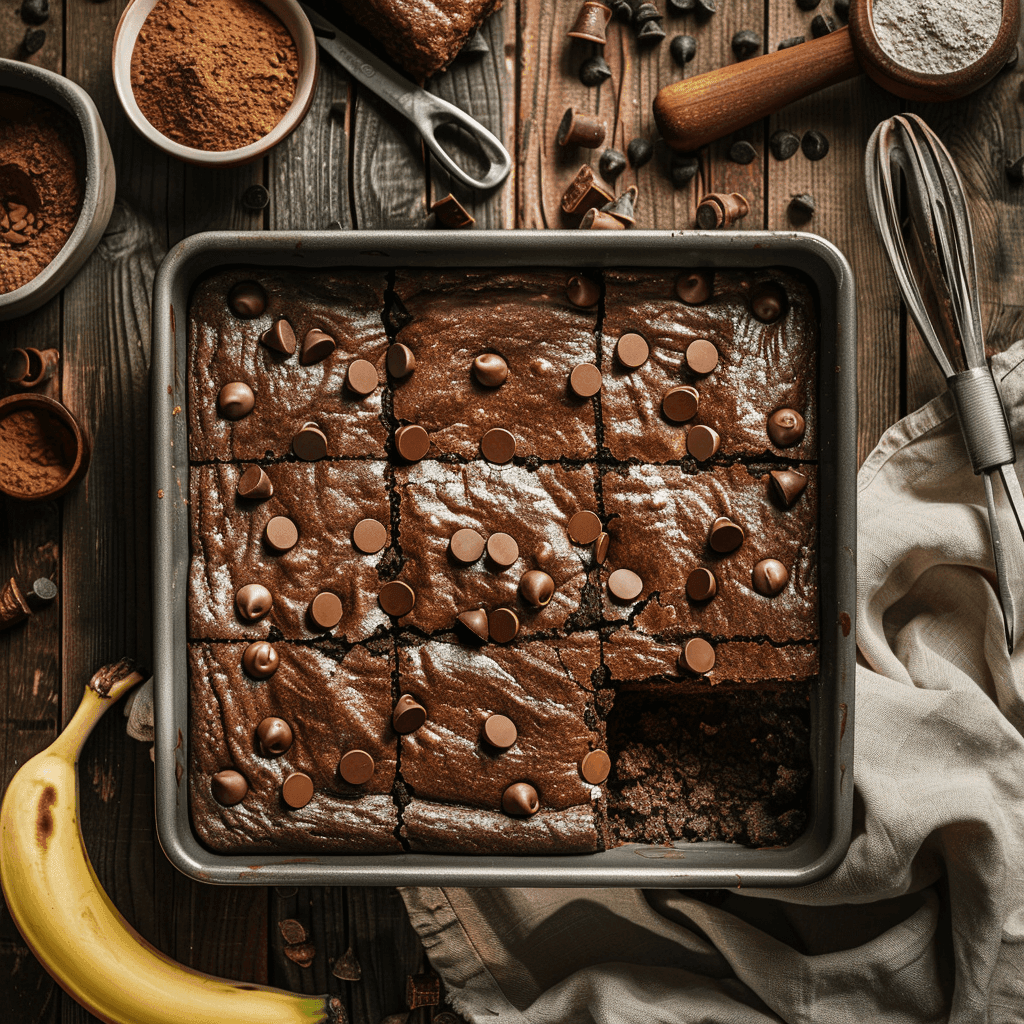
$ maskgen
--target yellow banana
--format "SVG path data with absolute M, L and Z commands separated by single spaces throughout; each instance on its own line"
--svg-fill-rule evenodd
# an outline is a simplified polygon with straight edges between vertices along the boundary
M 13 919 L 31 950 L 54 978 L 74 999 L 107 1024 L 324 1024 L 345 1019 L 344 1009 L 338 997 L 299 995 L 263 986 L 247 985 L 202 974 L 176 962 L 145 941 L 123 917 L 102 888 L 87 855 L 78 819 L 78 758 L 85 741 L 105 711 L 144 677 L 123 661 L 98 672 L 89 683 L 75 715 L 52 745 L 27 762 L 12 779 L 0 808 L 0 883 Z

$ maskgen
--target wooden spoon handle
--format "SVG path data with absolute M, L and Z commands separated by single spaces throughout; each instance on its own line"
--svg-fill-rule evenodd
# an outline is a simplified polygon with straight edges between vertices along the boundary
M 654 115 L 662 136 L 671 148 L 681 151 L 690 151 L 768 115 L 788 104 L 818 90 L 851 78 L 863 70 L 856 56 L 848 28 L 843 28 L 820 38 L 691 77 L 662 88 L 654 101 Z

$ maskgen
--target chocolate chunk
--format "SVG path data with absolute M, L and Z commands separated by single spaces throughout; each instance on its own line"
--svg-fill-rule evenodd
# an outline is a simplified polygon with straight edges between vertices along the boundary
M 754 316 L 760 321 L 767 324 L 775 322 L 788 311 L 788 297 L 783 287 L 775 282 L 765 282 L 755 287 L 751 294 L 751 309 Z
M 575 513 L 569 520 L 567 527 L 568 536 L 573 543 L 581 545 L 590 544 L 597 540 L 603 528 L 601 521 L 594 512 L 587 510 L 582 510 Z
M 440 980 L 436 974 L 429 973 L 407 976 L 406 995 L 406 1003 L 409 1009 L 413 1010 L 427 1006 L 437 1006 L 440 1002 Z M 407 1013 L 404 1018 L 408 1018 Z
M 556 143 L 561 146 L 581 146 L 587 148 L 597 148 L 603 143 L 606 133 L 606 127 L 605 123 L 592 116 L 576 112 L 571 106 L 565 111 L 556 135 Z
M 717 582 L 713 573 L 705 568 L 696 568 L 689 573 L 686 583 L 686 593 L 689 598 L 696 601 L 705 601 L 714 597 L 717 591 Z
M 772 470 L 769 475 L 769 488 L 784 507 L 791 508 L 804 490 L 808 481 L 808 476 L 793 470 Z
M 298 541 L 298 530 L 293 521 L 284 516 L 276 516 L 269 520 L 265 527 L 264 536 L 267 545 L 276 552 L 285 552 L 294 547 Z
M 315 461 L 327 456 L 327 438 L 323 431 L 313 422 L 307 422 L 293 438 L 291 447 L 294 454 L 300 459 L 306 461 Z
M 592 363 L 580 363 L 570 373 L 569 384 L 571 389 L 578 397 L 585 398 L 594 397 L 602 388 L 602 376 L 598 367 Z
M 531 816 L 539 810 L 540 805 L 537 790 L 531 785 L 524 782 L 518 782 L 508 787 L 504 792 L 502 798 L 502 808 L 505 813 L 512 816 Z
M 462 205 L 454 195 L 449 194 L 431 205 L 430 212 L 434 214 L 438 223 L 444 227 L 452 229 L 460 229 L 471 228 L 475 223 L 475 219 Z
M 336 342 L 334 338 L 319 328 L 313 328 L 307 332 L 303 340 L 300 356 L 300 365 L 312 365 L 322 361 L 334 352 L 336 348 Z
M 781 408 L 772 412 L 767 421 L 767 432 L 771 441 L 776 447 L 783 448 L 790 447 L 797 444 L 803 439 L 805 431 L 805 422 L 803 416 L 795 410 L 788 408 Z
M 507 568 L 513 565 L 519 558 L 519 548 L 517 543 L 511 535 L 503 532 L 497 532 L 489 536 L 486 545 L 487 555 L 495 564 L 503 568 Z
M 738 549 L 742 545 L 744 538 L 744 532 L 740 526 L 726 517 L 718 517 L 711 526 L 708 538 L 709 546 L 718 553 L 722 554 L 731 552 Z
M 248 584 L 241 587 L 236 594 L 235 601 L 238 614 L 245 621 L 254 622 L 264 618 L 270 611 L 273 605 L 273 597 L 270 591 L 264 586 L 260 584 Z
M 243 207 L 250 212 L 256 212 L 264 209 L 269 205 L 270 195 L 266 187 L 260 184 L 254 184 L 245 189 L 241 197 L 241 202 Z
M 416 462 L 423 458 L 428 452 L 430 445 L 429 437 L 425 429 L 418 425 L 410 424 L 397 428 L 395 435 L 395 447 L 402 458 L 409 462 Z
M 265 640 L 252 642 L 245 649 L 242 656 L 242 666 L 246 673 L 254 678 L 265 679 L 273 675 L 278 669 L 280 660 L 277 651 L 270 642 Z
M 452 536 L 449 543 L 449 550 L 453 559 L 462 564 L 467 565 L 476 562 L 483 553 L 485 545 L 484 539 L 476 530 L 464 528 L 455 532 Z
M 252 319 L 261 315 L 266 308 L 267 298 L 266 292 L 258 283 L 251 281 L 242 281 L 233 286 L 228 295 L 228 305 L 237 317 L 244 319 Z
M 738 60 L 747 60 L 761 51 L 761 37 L 753 30 L 741 30 L 734 34 L 731 43 L 731 47 Z
M 510 608 L 499 608 L 490 613 L 488 621 L 489 636 L 494 642 L 502 644 L 511 642 L 518 633 L 520 625 L 518 617 Z
M 424 724 L 427 716 L 425 708 L 411 696 L 407 694 L 402 694 L 399 699 L 393 713 L 393 726 L 399 734 L 408 734 L 414 732 Z
M 850 0 L 834 0 L 833 8 L 836 15 L 844 22 L 849 22 Z M 1015 62 L 1007 66 L 1015 66 Z
M 222 416 L 230 420 L 238 420 L 243 418 L 251 412 L 255 404 L 255 396 L 250 386 L 243 382 L 230 382 L 223 386 L 218 395 L 218 407 Z
M 630 0 L 610 0 L 610 5 L 617 19 L 627 24 L 632 21 L 633 15 L 633 6 Z
M 789 572 L 786 566 L 779 560 L 772 558 L 757 561 L 752 571 L 752 582 L 754 587 L 760 594 L 771 597 L 780 593 L 787 585 L 789 578 Z
M 699 395 L 695 388 L 685 385 L 672 388 L 663 395 L 662 406 L 662 411 L 666 418 L 673 422 L 679 423 L 688 421 L 696 415 L 699 405 Z
M 796 4 L 799 9 L 803 11 L 810 11 L 815 9 L 820 4 L 821 0 L 796 0 Z
M 778 129 L 770 136 L 769 149 L 777 161 L 784 161 L 789 159 L 800 149 L 800 139 L 792 132 L 785 129 Z
M 585 86 L 592 87 L 598 86 L 611 77 L 611 70 L 603 56 L 597 55 L 585 59 L 581 65 L 578 74 L 579 79 Z
M 662 20 L 662 16 L 655 3 L 650 0 L 642 0 L 642 2 L 633 4 L 634 8 L 634 21 L 638 26 L 652 20 L 658 21 Z
M 261 467 L 254 465 L 246 468 L 239 478 L 237 485 L 237 493 L 239 497 L 253 501 L 263 501 L 273 496 L 273 485 L 267 474 Z
M 245 778 L 238 771 L 227 769 L 215 773 L 211 779 L 211 790 L 215 799 L 223 806 L 234 806 L 243 800 L 248 791 L 248 784 Z
M 21 45 L 21 53 L 25 56 L 30 56 L 40 50 L 45 43 L 46 37 L 46 31 L 41 28 L 35 27 L 27 29 L 23 38 Z M 25 237 L 22 241 L 28 241 Z
M 801 35 L 786 38 L 779 43 L 776 50 L 782 50 L 805 42 L 805 36 Z
M 653 144 L 647 139 L 643 137 L 638 137 L 633 139 L 628 143 L 626 153 L 630 165 L 636 169 L 646 164 L 652 159 L 654 152 Z
M 687 154 L 673 153 L 670 158 L 669 167 L 669 174 L 674 188 L 679 189 L 683 188 L 697 175 L 700 166 L 698 158 Z
M 812 19 L 810 28 L 813 38 L 819 38 L 836 31 L 837 26 L 835 21 L 831 16 L 819 14 Z
M 401 379 L 412 373 L 416 366 L 416 357 L 409 347 L 401 343 L 395 343 L 390 346 L 387 352 L 386 363 L 388 374 L 397 379 Z
M 624 230 L 626 225 L 623 221 L 601 210 L 593 209 L 587 211 L 580 223 L 579 228 L 583 230 Z
M 481 440 L 481 451 L 485 459 L 494 464 L 504 464 L 510 461 L 514 457 L 516 449 L 516 439 L 509 431 L 502 428 L 492 428 L 485 433 Z
M 342 980 L 351 981 L 359 981 L 362 976 L 361 964 L 354 954 L 351 945 L 344 954 L 333 961 L 331 968 L 332 975 Z M 433 1024 L 436 1024 L 437 1018 L 435 1016 Z M 360 751 L 357 753 L 365 753 Z
M 396 618 L 406 615 L 411 611 L 415 603 L 415 593 L 409 585 L 400 581 L 392 581 L 385 584 L 378 594 L 378 601 L 382 609 L 387 615 Z
M 644 22 L 637 33 L 637 42 L 642 46 L 653 46 L 663 41 L 666 36 L 666 32 L 659 22 L 653 18 Z M 649 4 L 645 6 L 652 7 L 656 11 L 653 4 Z
M 744 165 L 752 163 L 757 158 L 757 152 L 753 145 L 747 141 L 741 140 L 733 143 L 730 147 L 728 155 L 730 160 L 738 164 Z
M 792 195 L 787 208 L 790 220 L 795 224 L 800 225 L 807 223 L 815 213 L 816 205 L 814 198 L 810 193 L 798 193 Z
M 337 626 L 343 615 L 343 606 L 339 597 L 331 591 L 323 591 L 315 596 L 309 607 L 309 620 L 315 628 L 321 630 L 329 630 Z
M 352 538 L 354 547 L 359 551 L 365 554 L 375 554 L 384 548 L 388 540 L 388 530 L 383 524 L 372 518 L 360 520 L 353 529 Z
M 20 15 L 23 21 L 29 24 L 42 24 L 48 19 L 50 14 L 49 5 L 49 0 L 23 0 L 20 9 Z
M 346 385 L 350 391 L 360 396 L 365 397 L 373 393 L 379 383 L 378 373 L 375 366 L 366 359 L 356 359 L 348 366 L 346 378 Z
M 310 943 L 302 943 L 304 944 L 284 946 L 283 953 L 291 960 L 301 967 L 306 968 L 310 967 L 316 955 L 316 946 Z
M 483 608 L 460 613 L 457 618 L 457 622 L 473 641 L 485 641 L 489 639 L 487 615 Z
M 711 298 L 713 277 L 710 273 L 703 271 L 686 271 L 677 278 L 675 284 L 676 293 L 681 301 L 689 305 L 699 305 Z
M 493 714 L 486 719 L 483 726 L 483 737 L 490 745 L 499 749 L 507 749 L 514 745 L 518 735 L 516 726 L 508 717 L 498 714 Z
M 293 772 L 287 776 L 282 784 L 281 794 L 284 801 L 290 808 L 300 809 L 308 804 L 314 795 L 314 786 L 311 778 L 303 772 Z
M 562 196 L 561 207 L 566 214 L 580 216 L 590 209 L 602 206 L 612 200 L 612 195 L 595 182 L 592 168 L 584 163 Z
M 266 717 L 259 723 L 256 733 L 259 749 L 263 756 L 268 758 L 280 756 L 290 748 L 293 742 L 293 732 L 291 726 L 284 720 L 278 717 Z
M 631 570 L 619 568 L 611 573 L 607 582 L 608 590 L 613 599 L 619 602 L 631 602 L 638 598 L 643 589 L 643 582 L 640 576 Z
M 626 333 L 619 338 L 616 347 L 616 356 L 621 364 L 628 369 L 636 369 L 643 365 L 649 357 L 649 346 L 645 339 L 637 333 Z
M 285 318 L 279 318 L 271 327 L 261 335 L 261 343 L 273 350 L 290 356 L 295 352 L 297 343 L 296 335 L 290 323 Z
M 749 212 L 749 203 L 741 193 L 708 193 L 702 199 L 696 211 L 695 222 L 699 228 L 706 230 L 728 227 L 736 221 L 745 217 Z
M 604 564 L 608 554 L 610 543 L 610 534 L 601 531 L 594 543 L 594 557 L 596 564 L 600 565 Z
M 717 367 L 719 358 L 718 350 L 713 343 L 705 339 L 698 338 L 690 342 L 685 352 L 686 366 L 695 374 L 706 375 L 710 373 Z
M 806 132 L 801 141 L 801 148 L 807 159 L 814 161 L 823 159 L 829 151 L 830 146 L 827 137 L 819 131 L 813 129 Z
M 375 766 L 372 756 L 363 750 L 350 750 L 339 761 L 338 771 L 344 781 L 352 785 L 363 785 L 372 777 Z
M 689 430 L 686 437 L 687 450 L 690 455 L 698 461 L 703 462 L 713 457 L 718 450 L 720 443 L 720 437 L 714 429 L 704 425 L 696 425 Z
M 635 205 L 638 194 L 637 186 L 630 186 L 627 190 L 611 202 L 602 207 L 600 211 L 609 215 L 627 227 L 635 224 Z
M 714 668 L 715 662 L 715 648 L 703 638 L 693 638 L 687 642 L 678 658 L 678 664 L 681 669 L 700 675 L 706 674 Z
M 571 303 L 580 308 L 591 308 L 598 303 L 600 296 L 600 289 L 598 284 L 590 278 L 583 275 L 573 275 L 568 280 L 566 286 L 566 296 Z
M 294 919 L 287 919 L 278 921 L 278 928 L 286 944 L 291 945 L 297 945 L 307 942 L 308 936 L 306 929 L 300 922 Z
M 672 59 L 676 62 L 678 66 L 683 67 L 694 58 L 696 51 L 696 39 L 690 35 L 677 35 L 671 40 L 669 49 Z
M 472 371 L 475 378 L 482 386 L 490 388 L 500 387 L 506 380 L 508 376 L 508 367 L 504 358 L 494 353 L 482 353 L 474 358 L 472 365 Z
M 598 167 L 600 173 L 607 181 L 612 182 L 625 170 L 627 163 L 625 155 L 617 149 L 610 147 L 604 150 L 599 160 Z
M 599 785 L 606 781 L 610 773 L 611 767 L 611 760 L 605 751 L 600 749 L 591 751 L 585 755 L 580 764 L 580 774 L 585 781 L 592 785 Z
M 519 593 L 526 603 L 536 608 L 540 608 L 546 606 L 552 598 L 555 591 L 555 585 L 551 576 L 544 571 L 535 569 L 525 572 L 519 582 Z
M 566 33 L 569 37 L 591 42 L 603 46 L 606 41 L 606 27 L 612 16 L 612 12 L 610 8 L 594 0 L 586 0 L 583 5 L 573 25 Z

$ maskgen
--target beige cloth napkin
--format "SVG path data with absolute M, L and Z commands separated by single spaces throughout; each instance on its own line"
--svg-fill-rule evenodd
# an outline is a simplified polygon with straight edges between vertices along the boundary
M 835 873 L 806 889 L 689 894 L 685 891 L 405 888 L 403 893 L 411 919 L 459 1011 L 474 1024 L 657 1024 L 760 1024 L 764 1022 L 1022 1022 L 1024 1012 L 1024 622 L 1017 620 L 1018 651 L 1011 659 L 1005 650 L 982 483 L 970 470 L 950 397 L 944 394 L 889 429 L 859 472 L 858 649 L 853 842 Z M 1024 457 L 1024 342 L 992 360 L 1019 450 Z M 1000 509 L 1016 555 L 1015 584 L 1024 605 L 1024 554 L 1006 505 Z

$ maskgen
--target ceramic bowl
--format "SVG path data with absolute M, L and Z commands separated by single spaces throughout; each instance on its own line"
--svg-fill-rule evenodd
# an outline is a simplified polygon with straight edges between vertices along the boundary
M 208 151 L 185 146 L 160 133 L 145 117 L 136 101 L 131 84 L 131 59 L 138 35 L 149 14 L 160 0 L 133 0 L 124 11 L 116 28 L 113 45 L 113 73 L 115 88 L 121 104 L 134 127 L 144 138 L 169 155 L 192 164 L 225 167 L 242 164 L 258 158 L 282 141 L 302 122 L 312 102 L 318 71 L 318 49 L 311 25 L 297 0 L 261 0 L 264 6 L 281 21 L 294 40 L 298 55 L 298 73 L 293 101 L 278 124 L 260 140 L 242 148 L 223 151 Z
M 100 241 L 113 209 L 116 179 L 110 145 L 96 106 L 84 89 L 54 72 L 18 61 L 0 59 L 0 89 L 15 89 L 36 95 L 67 111 L 76 121 L 81 131 L 84 155 L 83 198 L 78 219 L 71 234 L 62 249 L 44 270 L 32 280 L 14 291 L 0 294 L 0 321 L 23 315 L 39 307 L 53 297 L 71 280 Z

